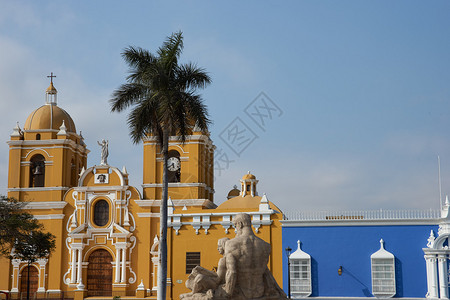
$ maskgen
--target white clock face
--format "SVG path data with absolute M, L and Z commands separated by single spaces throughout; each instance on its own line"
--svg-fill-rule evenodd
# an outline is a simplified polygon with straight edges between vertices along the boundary
M 180 160 L 176 157 L 170 157 L 167 162 L 169 172 L 170 171 L 176 171 L 180 169 Z

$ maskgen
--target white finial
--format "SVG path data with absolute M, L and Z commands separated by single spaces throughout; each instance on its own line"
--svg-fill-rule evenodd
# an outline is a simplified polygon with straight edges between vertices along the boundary
M 144 287 L 143 279 L 141 279 L 141 282 L 138 286 L 137 290 L 145 290 L 145 285 Z
M 269 211 L 270 209 L 269 202 L 265 193 L 264 193 L 263 197 L 261 199 L 259 207 L 259 211 Z
M 75 209 L 75 213 L 74 211 L 71 224 L 71 228 L 76 228 L 77 226 L 77 212 Z
M 62 124 L 59 128 L 60 130 L 57 135 L 66 135 L 67 133 L 67 127 L 65 125 L 65 121 L 63 120 Z
M 249 170 L 248 173 L 249 174 L 251 174 Z
M 83 166 L 79 175 L 81 177 L 85 171 L 86 171 L 84 166 Z
M 298 250 L 301 250 L 301 243 L 299 239 L 297 242 L 298 246 Z
M 182 209 L 183 211 L 186 210 L 187 210 L 187 208 L 185 204 Z
M 427 246 L 428 248 L 432 248 L 435 240 L 435 238 L 433 230 L 431 230 L 430 235 L 427 241 Z
M 11 137 L 19 137 L 23 135 L 23 133 L 21 129 L 20 128 L 19 123 L 18 121 L 16 125 L 13 129 L 13 134 L 12 132 Z
M 380 246 L 383 250 L 384 248 L 384 241 L 382 238 L 380 241 Z
M 122 172 L 124 175 L 128 175 L 128 174 L 127 170 L 125 166 L 124 167 L 123 165 Z
M 449 199 L 447 194 L 446 196 L 445 205 L 448 206 L 450 205 Z

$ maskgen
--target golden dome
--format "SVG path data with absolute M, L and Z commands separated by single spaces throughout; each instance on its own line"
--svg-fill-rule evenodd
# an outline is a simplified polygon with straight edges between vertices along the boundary
M 248 171 L 248 173 L 243 176 L 242 179 L 242 180 L 255 179 L 256 179 L 256 177 Z
M 54 87 L 52 82 L 51 82 L 49 87 L 47 88 L 46 93 L 49 94 L 56 94 L 57 92 L 56 88 Z
M 227 199 L 229 199 L 240 195 L 240 190 L 236 188 L 238 187 L 235 185 L 232 190 L 231 189 L 227 196 Z
M 255 210 L 259 210 L 259 206 L 261 203 L 262 196 L 255 196 L 253 197 L 250 195 L 243 196 L 245 197 L 239 196 L 235 197 L 228 200 L 219 205 L 216 209 L 233 210 L 240 210 L 244 209 Z M 270 207 L 270 208 L 275 210 L 279 212 L 281 212 L 281 210 L 275 205 L 270 201 L 268 202 Z
M 76 133 L 76 128 L 74 122 L 70 116 L 66 111 L 59 107 L 55 104 L 47 104 L 38 108 L 31 113 L 28 117 L 26 121 L 24 126 L 24 130 L 46 130 L 51 129 L 58 130 L 64 121 L 66 127 L 66 131 L 69 132 Z M 52 84 L 49 88 L 53 86 Z

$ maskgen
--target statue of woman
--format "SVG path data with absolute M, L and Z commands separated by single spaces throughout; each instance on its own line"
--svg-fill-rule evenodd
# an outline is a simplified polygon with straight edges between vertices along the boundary
M 108 149 L 108 140 L 104 141 L 106 140 L 102 139 L 102 142 L 97 141 L 98 145 L 101 146 L 101 165 L 107 165 L 107 158 L 109 154 Z

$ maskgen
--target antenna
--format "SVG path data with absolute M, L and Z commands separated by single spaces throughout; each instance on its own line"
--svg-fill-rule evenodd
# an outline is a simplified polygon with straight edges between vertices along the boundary
M 439 155 L 437 156 L 438 160 L 438 178 L 439 192 L 440 206 L 441 211 L 442 209 L 442 195 L 441 182 L 440 165 L 440 159 Z

